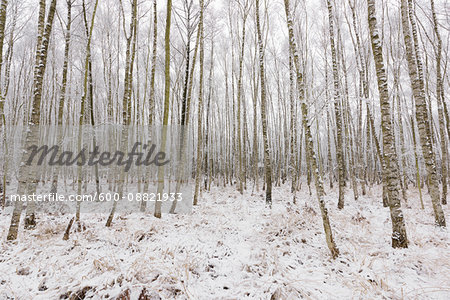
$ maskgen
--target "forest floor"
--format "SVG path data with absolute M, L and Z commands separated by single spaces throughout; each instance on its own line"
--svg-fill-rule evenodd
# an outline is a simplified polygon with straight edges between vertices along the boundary
M 111 228 L 105 228 L 105 216 L 91 214 L 82 216 L 85 231 L 72 232 L 69 241 L 63 241 L 62 237 L 70 216 L 39 215 L 37 229 L 25 232 L 21 228 L 17 242 L 7 244 L 6 237 L 10 219 L 10 209 L 0 213 L 0 299 L 59 299 L 63 298 L 112 299 L 120 296 L 124 299 L 137 299 L 146 293 L 148 299 L 394 299 L 450 299 L 450 237 L 447 230 L 435 227 L 429 195 L 424 195 L 425 209 L 421 210 L 417 193 L 412 190 L 408 191 L 408 203 L 403 205 L 409 243 L 409 249 L 391 249 L 391 223 L 388 209 L 381 206 L 381 187 L 375 187 L 355 202 L 351 189 L 347 189 L 345 209 L 338 211 L 336 191 L 329 191 L 326 200 L 335 239 L 341 255 L 332 261 L 325 241 L 320 214 L 314 192 L 311 197 L 306 188 L 297 193 L 297 204 L 291 204 L 292 197 L 287 186 L 274 187 L 272 210 L 265 206 L 264 193 L 248 191 L 241 195 L 233 188 L 212 187 L 210 192 L 203 193 L 198 206 L 190 215 L 163 215 L 163 219 L 156 219 L 150 214 L 117 215 Z M 444 206 L 447 222 L 450 223 L 449 207 Z

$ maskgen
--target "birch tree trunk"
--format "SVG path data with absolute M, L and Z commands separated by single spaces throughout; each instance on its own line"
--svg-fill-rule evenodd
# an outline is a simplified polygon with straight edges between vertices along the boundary
M 339 192 L 338 207 L 341 210 L 344 206 L 345 180 L 345 164 L 343 150 L 342 114 L 341 109 L 341 104 L 339 86 L 339 79 L 338 66 L 335 42 L 334 33 L 334 19 L 332 9 L 333 11 L 332 5 L 330 0 L 327 0 L 328 13 L 329 25 L 330 43 L 331 49 L 332 65 L 334 89 L 334 106 L 335 112 L 337 137 L 336 152 L 338 167 Z
M 242 9 L 243 17 L 242 24 L 241 51 L 239 57 L 239 71 L 237 97 L 237 123 L 238 145 L 239 165 L 238 174 L 239 182 L 238 189 L 241 194 L 243 194 L 244 184 L 245 179 L 243 161 L 243 157 L 245 157 L 243 151 L 242 146 L 241 117 L 241 108 L 242 88 L 243 64 L 245 49 L 245 32 L 246 21 L 248 14 L 248 3 L 246 0 Z
M 437 46 L 435 47 L 436 57 L 436 78 L 437 82 L 436 89 L 436 96 L 438 101 L 439 127 L 439 133 L 441 137 L 441 149 L 442 155 L 441 159 L 442 169 L 442 204 L 447 204 L 447 163 L 448 149 L 446 139 L 444 117 L 445 99 L 444 94 L 443 81 L 441 69 L 442 53 L 442 40 L 439 31 L 438 26 L 439 26 L 436 15 L 435 9 L 434 0 L 430 0 L 431 7 L 432 11 L 433 27 L 434 31 L 437 41 Z M 446 112 L 447 122 L 448 127 L 448 115 Z M 450 138 L 450 132 L 449 135 Z
M 83 0 L 82 5 L 83 14 L 83 18 L 85 26 L 85 32 L 87 40 L 86 49 L 86 55 L 84 63 L 83 93 L 81 100 L 81 105 L 79 118 L 78 123 L 78 130 L 77 151 L 80 152 L 82 148 L 82 125 L 84 125 L 86 108 L 87 98 L 91 96 L 89 89 L 89 79 L 91 56 L 91 46 L 94 23 L 96 13 L 98 4 L 98 0 L 96 0 L 91 18 L 91 22 L 89 26 L 87 19 L 85 0 Z M 82 187 L 82 167 L 80 163 L 77 168 L 77 193 L 81 195 Z M 76 214 L 75 219 L 78 224 L 79 228 L 81 228 L 80 219 L 80 209 L 81 202 L 77 202 L 76 209 Z
M 374 58 L 377 77 L 378 89 L 380 97 L 380 103 L 382 118 L 383 150 L 384 161 L 383 176 L 387 185 L 388 199 L 388 205 L 389 205 L 393 231 L 392 236 L 392 248 L 408 248 L 408 242 L 406 232 L 405 223 L 401 209 L 399 190 L 399 181 L 398 172 L 396 171 L 397 161 L 392 123 L 391 107 L 389 99 L 387 80 L 387 74 L 385 68 L 381 43 L 378 32 L 375 5 L 375 0 L 367 0 L 369 26 L 373 57 Z
M 289 86 L 290 120 L 290 154 L 289 167 L 291 179 L 291 193 L 293 193 L 293 203 L 296 204 L 297 179 L 297 162 L 296 158 L 297 142 L 297 113 L 297 106 L 295 101 L 294 92 L 295 85 L 294 80 L 294 71 L 293 60 L 291 52 L 289 50 Z
M 3 92 L 2 87 L 2 78 L 3 56 L 3 50 L 5 34 L 6 16 L 7 10 L 8 0 L 2 0 L 1 4 L 0 5 L 0 130 L 2 127 L 2 123 L 6 125 L 4 113 L 4 105 L 5 101 Z
M 36 58 L 36 62 L 34 68 L 33 94 L 31 118 L 28 124 L 27 134 L 23 151 L 21 165 L 19 171 L 18 194 L 22 195 L 26 193 L 31 194 L 35 192 L 37 184 L 37 171 L 36 166 L 26 167 L 26 160 L 30 151 L 29 147 L 37 142 L 36 136 L 37 134 L 35 126 L 38 126 L 40 122 L 40 109 L 43 86 L 43 80 L 45 72 L 47 59 L 47 52 L 53 24 L 53 21 L 56 9 L 56 0 L 52 0 L 49 10 L 47 21 L 45 24 L 45 0 L 41 0 L 40 2 Z M 15 204 L 7 237 L 7 240 L 16 240 L 18 233 L 18 228 L 20 221 L 20 217 L 23 206 L 21 201 L 17 201 Z M 34 228 L 36 224 L 34 209 L 34 202 L 30 201 L 27 206 L 27 211 L 24 224 L 25 228 Z
M 419 131 L 419 136 L 429 180 L 429 190 L 435 217 L 435 221 L 436 225 L 446 227 L 445 217 L 440 202 L 440 194 L 437 176 L 434 151 L 432 145 L 430 128 L 427 123 L 429 117 L 426 105 L 424 85 L 422 74 L 421 56 L 418 50 L 417 39 L 411 40 L 411 31 L 408 18 L 409 14 L 412 16 L 412 5 L 408 7 L 407 0 L 401 0 L 401 14 L 403 34 L 406 51 L 406 55 L 415 104 L 416 110 L 416 115 Z M 414 18 L 410 18 L 413 28 L 412 33 L 414 37 L 416 33 Z
M 169 111 L 170 101 L 170 32 L 171 22 L 172 4 L 172 0 L 167 0 L 166 28 L 165 29 L 165 72 L 164 95 L 164 105 L 163 118 L 162 129 L 161 146 L 160 151 L 164 152 L 166 148 L 167 131 Z M 158 169 L 158 181 L 157 194 L 160 195 L 163 193 L 164 185 L 164 166 L 160 166 Z M 154 216 L 161 219 L 161 207 L 162 203 L 159 199 L 155 203 L 155 207 Z
M 58 145 L 61 146 L 62 142 L 62 137 L 63 131 L 62 127 L 63 123 L 63 118 L 65 101 L 67 85 L 67 80 L 69 59 L 70 45 L 71 34 L 72 12 L 72 0 L 66 0 L 67 10 L 67 22 L 65 32 L 65 41 L 64 58 L 62 76 L 60 95 L 57 114 L 58 136 Z M 58 182 L 59 168 L 55 165 L 53 178 L 52 182 L 51 193 L 56 193 L 57 191 Z
M 411 114 L 410 118 L 411 126 L 412 139 L 414 151 L 415 166 L 416 174 L 416 183 L 418 188 L 421 207 L 421 209 L 424 209 L 424 204 L 422 194 L 422 189 L 421 191 L 422 185 L 421 180 L 419 163 L 418 150 L 415 127 L 414 117 Z
M 185 88 L 186 90 L 182 92 L 187 94 L 183 95 L 183 97 L 186 97 L 186 102 L 182 104 L 185 107 L 182 107 L 181 124 L 182 128 L 181 129 L 180 135 L 179 164 L 177 174 L 176 186 L 175 193 L 179 193 L 181 187 L 182 179 L 182 173 L 184 170 L 186 157 L 187 135 L 186 133 L 188 128 L 189 123 L 190 111 L 190 105 L 192 96 L 193 80 L 194 76 L 193 76 L 195 68 L 198 49 L 200 37 L 200 31 L 198 31 L 194 49 L 193 61 L 190 67 L 190 71 L 186 68 Z M 173 201 L 170 209 L 170 213 L 175 213 L 177 201 Z M 188 46 L 191 35 L 194 31 L 193 28 L 188 28 Z M 186 67 L 190 66 L 189 65 L 190 50 L 186 51 L 187 58 Z M 189 46 L 186 47 L 189 49 Z
M 149 126 L 151 130 L 153 124 L 155 103 L 155 79 L 156 69 L 157 47 L 157 35 L 158 31 L 157 26 L 157 0 L 153 0 L 153 37 L 151 65 L 150 84 L 149 110 Z M 148 168 L 146 181 L 145 179 L 143 189 L 144 193 L 148 193 L 148 185 L 150 180 L 152 169 Z M 146 209 L 146 201 L 141 201 L 140 209 L 143 213 Z
M 49 42 L 53 25 L 53 21 L 56 10 L 56 0 L 52 0 L 50 5 L 46 23 L 45 23 L 43 35 L 40 45 L 39 54 L 39 63 L 35 69 L 34 88 L 34 94 L 32 116 L 32 126 L 40 124 L 40 109 L 43 87 L 43 83 L 47 61 L 48 50 Z M 24 227 L 30 229 L 36 227 L 35 212 L 35 205 L 34 201 L 30 201 L 27 206 L 25 219 L 24 222 Z M 36 168 L 32 168 L 32 178 L 28 193 L 32 193 L 36 191 L 37 184 L 36 177 L 37 174 L 33 174 L 35 172 L 37 172 Z
M 259 0 L 256 0 L 256 22 L 258 42 L 259 61 L 261 93 L 261 107 L 262 129 L 263 140 L 264 150 L 264 165 L 265 171 L 266 193 L 266 204 L 271 207 L 272 203 L 272 171 L 270 159 L 270 154 L 267 129 L 268 126 L 266 110 L 267 109 L 266 98 L 266 86 L 265 77 L 264 56 L 264 52 L 263 45 L 260 22 L 259 9 Z
M 122 103 L 122 121 L 120 147 L 121 151 L 126 154 L 127 153 L 129 132 L 129 127 L 131 123 L 131 100 L 132 86 L 134 62 L 136 49 L 137 29 L 137 0 L 133 0 L 131 7 L 132 14 L 129 29 L 129 33 L 127 36 L 125 25 L 124 26 L 124 31 L 126 35 L 127 46 L 126 51 L 126 61 L 124 83 L 124 91 Z M 118 191 L 118 199 L 122 199 L 123 195 L 126 174 L 124 169 L 122 167 L 119 174 Z M 110 227 L 117 207 L 117 201 L 113 201 L 113 206 L 106 222 L 106 227 Z
M 302 115 L 302 121 L 305 133 L 306 150 L 310 159 L 313 171 L 315 181 L 317 198 L 321 212 L 323 225 L 326 238 L 327 245 L 331 253 L 332 258 L 336 258 L 339 254 L 339 251 L 334 241 L 331 227 L 326 206 L 325 207 L 324 196 L 323 180 L 318 168 L 313 142 L 310 126 L 308 123 L 308 113 L 306 101 L 304 95 L 304 82 L 303 75 L 300 70 L 299 55 L 298 55 L 294 32 L 292 19 L 290 15 L 289 0 L 284 0 L 285 10 L 287 21 L 290 51 L 293 57 L 293 60 L 296 72 L 297 83 L 297 87 L 299 90 Z
M 200 0 L 200 13 L 199 22 L 200 40 L 199 44 L 200 48 L 199 61 L 200 66 L 199 83 L 198 108 L 197 119 L 197 148 L 196 167 L 195 188 L 193 200 L 193 206 L 198 204 L 199 191 L 200 185 L 200 179 L 202 176 L 202 151 L 203 147 L 202 134 L 203 103 L 203 99 L 204 61 L 204 30 L 203 26 L 204 14 L 204 0 Z
M 4 112 L 5 97 L 4 92 L 2 88 L 2 78 L 3 56 L 3 49 L 5 34 L 6 16 L 8 0 L 2 0 L 0 7 L 0 133 L 3 126 L 6 126 L 6 118 Z M 0 184 L 0 204 L 3 208 L 6 200 L 6 181 L 7 165 L 6 156 L 7 150 L 5 149 L 4 154 L 5 152 L 5 158 L 1 158 L 4 160 L 2 181 Z M 6 148 L 6 140 L 5 139 L 4 147 Z M 12 37 L 12 31 L 11 34 Z

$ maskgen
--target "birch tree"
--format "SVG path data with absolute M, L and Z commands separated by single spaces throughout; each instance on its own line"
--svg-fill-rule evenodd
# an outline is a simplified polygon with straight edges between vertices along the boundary
M 401 209 L 399 189 L 399 178 L 396 170 L 397 164 L 397 159 L 395 149 L 394 132 L 393 134 L 391 107 L 389 100 L 389 95 L 388 91 L 387 78 L 380 37 L 378 32 L 375 5 L 375 0 L 367 0 L 369 26 L 373 57 L 374 58 L 376 71 L 382 118 L 383 152 L 383 159 L 384 163 L 383 172 L 383 176 L 387 185 L 388 199 L 393 232 L 392 235 L 392 248 L 408 248 L 408 242 L 406 232 L 405 223 Z
M 345 171 L 344 173 L 345 164 L 343 150 L 343 143 L 342 120 L 341 103 L 339 83 L 338 63 L 337 58 L 335 42 L 334 22 L 333 9 L 332 5 L 330 0 L 327 0 L 328 13 L 330 42 L 332 63 L 333 82 L 334 90 L 334 106 L 336 126 L 336 136 L 337 140 L 336 149 L 336 153 L 338 168 L 339 191 L 338 208 L 341 209 L 344 207 L 345 181 Z
M 441 139 L 441 151 L 442 155 L 441 159 L 442 171 L 442 204 L 447 204 L 447 166 L 448 148 L 445 130 L 445 122 L 447 122 L 447 131 L 449 124 L 448 112 L 446 108 L 446 104 L 444 94 L 444 88 L 442 72 L 442 39 L 439 30 L 439 24 L 436 16 L 435 5 L 434 0 L 430 0 L 430 3 L 432 12 L 433 28 L 435 36 L 437 41 L 437 45 L 435 45 L 436 63 L 436 97 L 438 101 L 439 128 L 439 132 Z M 448 136 L 450 139 L 450 132 L 448 132 Z
M 120 148 L 123 153 L 127 153 L 129 133 L 132 115 L 131 114 L 131 98 L 133 79 L 133 72 L 136 49 L 137 29 L 137 15 L 138 5 L 137 0 L 133 0 L 131 7 L 131 11 L 132 13 L 128 33 L 125 27 L 125 17 L 124 15 L 123 27 L 126 37 L 126 56 L 124 80 L 124 88 L 122 106 L 122 122 Z M 125 179 L 126 175 L 124 169 L 121 169 L 119 176 L 118 189 L 119 199 L 122 199 L 124 192 Z M 113 201 L 113 206 L 106 223 L 106 227 L 110 227 L 112 223 L 117 205 L 117 201 Z
M 157 25 L 158 24 L 157 19 L 157 0 L 153 0 L 153 35 L 152 52 L 151 61 L 150 84 L 149 109 L 148 123 L 150 128 L 152 127 L 155 116 L 155 94 L 156 92 L 155 85 L 156 67 L 157 49 L 158 30 Z M 147 180 L 144 181 L 144 186 L 143 191 L 144 189 L 145 194 L 148 190 L 149 179 L 151 175 L 151 170 L 149 167 L 147 174 Z M 140 211 L 144 212 L 146 208 L 146 201 L 141 201 Z
M 193 205 L 197 205 L 198 203 L 200 183 L 200 179 L 202 175 L 202 143 L 203 143 L 202 136 L 202 130 L 203 108 L 203 99 L 204 61 L 204 0 L 200 0 L 200 10 L 199 23 L 198 28 L 200 37 L 199 44 L 200 49 L 199 58 L 199 90 L 198 94 L 197 129 L 197 153 L 195 171 L 196 169 L 195 180 L 195 184 L 193 201 Z
M 237 137 L 239 162 L 238 167 L 238 174 L 239 182 L 238 189 L 241 194 L 243 194 L 244 184 L 245 179 L 244 164 L 243 166 L 245 154 L 243 153 L 242 144 L 243 143 L 241 133 L 241 109 L 242 105 L 241 103 L 243 84 L 242 85 L 243 77 L 243 64 L 245 49 L 246 21 L 248 16 L 250 5 L 248 1 L 244 1 L 242 5 L 239 1 L 238 3 L 242 12 L 242 23 L 241 46 L 239 57 L 239 72 L 237 92 L 237 132 L 238 136 Z
M 36 192 L 37 180 L 37 170 L 35 166 L 29 168 L 26 164 L 26 160 L 29 156 L 30 148 L 37 140 L 36 136 L 37 134 L 35 126 L 39 126 L 40 122 L 40 110 L 43 86 L 43 81 L 46 68 L 48 50 L 55 12 L 56 12 L 56 0 L 52 0 L 46 22 L 45 21 L 45 0 L 40 0 L 39 7 L 38 33 L 36 50 L 33 83 L 33 92 L 31 118 L 27 126 L 28 130 L 26 136 L 19 173 L 19 180 L 17 192 L 19 195 L 30 194 Z M 20 200 L 15 203 L 7 238 L 7 240 L 16 240 L 18 233 L 18 227 L 20 222 L 20 218 L 23 206 Z M 34 228 L 36 224 L 34 208 L 34 202 L 30 201 L 27 206 L 24 226 L 29 229 Z
M 430 128 L 426 122 L 429 120 L 429 114 L 426 105 L 421 56 L 417 43 L 417 31 L 412 10 L 412 4 L 411 0 L 401 0 L 401 11 L 402 27 L 406 53 L 409 74 L 412 88 L 416 111 L 416 116 L 419 132 L 419 137 L 421 145 L 429 180 L 429 191 L 434 212 L 436 225 L 446 227 L 445 217 L 440 202 L 440 194 L 436 170 L 435 155 L 432 145 Z M 411 33 L 410 20 L 412 28 L 412 38 Z
M 71 38 L 72 11 L 72 5 L 75 0 L 66 0 L 67 12 L 67 20 L 64 37 L 65 39 L 64 58 L 62 74 L 61 88 L 59 102 L 58 106 L 57 117 L 58 133 L 62 135 L 63 118 L 65 102 L 67 86 L 67 80 L 69 65 L 70 42 Z M 56 194 L 57 190 L 58 182 L 59 168 L 55 167 L 52 183 L 51 192 Z M 61 145 L 62 140 L 62 136 L 58 136 L 58 145 Z
M 324 198 L 323 180 L 318 167 L 313 142 L 311 131 L 311 126 L 308 122 L 308 111 L 305 97 L 304 96 L 304 81 L 302 72 L 300 70 L 299 56 L 294 35 L 293 22 L 290 13 L 289 0 L 284 0 L 285 11 L 286 15 L 289 40 L 289 48 L 292 56 L 296 74 L 297 86 L 299 90 L 301 110 L 302 112 L 302 121 L 305 132 L 306 151 L 307 151 L 311 161 L 314 177 L 316 188 L 316 192 L 322 217 L 322 221 L 324 229 L 327 245 L 331 253 L 332 258 L 336 258 L 339 254 L 339 250 L 334 241 L 331 227 L 328 215 L 328 211 L 325 205 Z
M 171 22 L 172 4 L 172 0 L 167 0 L 166 26 L 165 29 L 165 71 L 164 76 L 165 80 L 164 85 L 164 104 L 162 126 L 162 135 L 161 146 L 160 150 L 164 152 L 166 148 L 167 130 L 169 114 L 170 96 L 170 32 Z M 164 185 L 164 167 L 160 166 L 158 169 L 158 179 L 157 194 L 160 195 L 163 193 Z M 162 203 L 158 199 L 155 203 L 154 217 L 161 218 L 161 207 Z
M 6 15 L 7 11 L 7 7 L 8 1 L 6 0 L 2 0 L 0 6 L 0 133 L 3 126 L 6 126 L 6 119 L 4 113 L 5 96 L 2 87 L 2 78 L 3 56 L 3 50 L 5 35 Z M 0 184 L 0 197 L 1 201 L 0 202 L 3 208 L 6 198 L 6 173 L 7 171 L 6 160 L 4 160 L 3 172 L 3 176 L 2 181 Z
M 266 109 L 267 109 L 265 72 L 264 61 L 264 50 L 261 31 L 259 8 L 259 0 L 256 0 L 256 18 L 257 38 L 258 42 L 259 64 L 260 78 L 261 100 L 261 109 L 262 129 L 264 152 L 265 183 L 266 193 L 266 204 L 270 206 L 272 205 L 272 171 L 268 137 L 268 125 Z
M 3 54 L 3 49 L 5 36 L 6 16 L 7 10 L 8 0 L 2 0 L 0 6 L 0 129 L 2 128 L 2 124 L 5 124 L 4 108 L 4 104 L 5 100 L 4 98 L 1 84 L 2 80 Z

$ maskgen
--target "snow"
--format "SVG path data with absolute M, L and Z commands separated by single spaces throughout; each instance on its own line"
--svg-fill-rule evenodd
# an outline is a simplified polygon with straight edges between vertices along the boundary
M 325 200 L 330 216 L 335 240 L 341 255 L 335 260 L 331 259 L 325 242 L 319 209 L 315 195 L 309 196 L 306 185 L 296 194 L 297 204 L 291 204 L 290 183 L 280 187 L 274 187 L 272 209 L 265 207 L 264 191 L 253 193 L 245 191 L 243 196 L 233 188 L 213 187 L 210 192 L 205 192 L 191 215 L 164 215 L 160 220 L 150 215 L 137 213 L 117 216 L 111 228 L 105 228 L 106 215 L 96 214 L 81 215 L 86 230 L 78 231 L 75 223 L 69 240 L 63 242 L 62 237 L 71 215 L 39 215 L 37 229 L 26 232 L 21 228 L 17 242 L 5 242 L 10 219 L 11 207 L 0 213 L 0 299 L 56 299 L 91 286 L 95 291 L 86 289 L 86 297 L 112 299 L 127 291 L 132 299 L 137 299 L 143 288 L 157 300 L 157 295 L 164 299 L 269 299 L 275 294 L 274 299 L 450 299 L 448 276 L 450 268 L 449 236 L 447 230 L 435 226 L 429 195 L 424 195 L 426 209 L 421 211 L 417 192 L 408 190 L 408 203 L 403 205 L 409 243 L 409 249 L 391 249 L 391 224 L 388 209 L 381 206 L 381 187 L 373 187 L 366 196 L 361 196 L 355 203 L 351 190 L 347 189 L 344 210 L 337 210 L 337 191 L 328 191 Z M 444 207 L 448 221 L 448 207 Z

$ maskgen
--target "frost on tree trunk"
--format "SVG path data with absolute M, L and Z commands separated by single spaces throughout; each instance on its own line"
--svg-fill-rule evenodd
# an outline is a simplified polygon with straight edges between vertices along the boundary
M 45 1 L 41 0 L 40 5 L 37 43 L 35 64 L 34 69 L 33 93 L 31 118 L 28 124 L 28 128 L 23 151 L 21 166 L 19 172 L 18 193 L 21 195 L 26 194 L 31 194 L 35 192 L 37 184 L 37 168 L 32 166 L 30 168 L 26 167 L 25 161 L 29 156 L 30 146 L 37 144 L 37 134 L 36 129 L 40 122 L 40 109 L 43 86 L 43 80 L 45 72 L 49 42 L 53 25 L 53 21 L 56 10 L 56 0 L 52 0 L 49 9 L 49 13 L 45 24 Z M 22 203 L 16 201 L 12 216 L 7 239 L 10 240 L 16 240 L 20 221 L 20 217 L 22 210 Z M 25 228 L 34 228 L 36 224 L 34 208 L 34 202 L 30 201 L 27 206 L 26 216 L 24 224 Z
M 287 21 L 289 40 L 290 51 L 293 57 L 294 67 L 295 67 L 297 82 L 297 86 L 299 90 L 302 115 L 302 122 L 305 132 L 306 152 L 310 159 L 311 166 L 315 181 L 316 191 L 318 201 L 321 212 L 323 225 L 327 244 L 333 258 L 335 258 L 339 255 L 339 251 L 334 241 L 331 227 L 326 206 L 325 207 L 324 196 L 323 180 L 318 168 L 313 142 L 310 126 L 308 123 L 308 112 L 304 94 L 304 84 L 303 75 L 300 71 L 299 55 L 298 53 L 295 39 L 292 19 L 290 15 L 289 0 L 284 0 L 286 17 Z
M 169 112 L 170 98 L 170 32 L 171 22 L 172 4 L 172 0 L 168 0 L 167 3 L 166 28 L 165 29 L 165 72 L 164 95 L 164 105 L 163 118 L 161 138 L 161 151 L 165 151 L 166 147 L 167 135 L 167 129 Z M 157 194 L 162 194 L 164 189 L 164 167 L 160 166 L 158 169 L 158 179 Z M 162 202 L 158 200 L 155 203 L 155 207 L 154 216 L 161 219 L 161 208 Z
M 124 88 L 122 112 L 122 122 L 120 148 L 123 153 L 127 153 L 129 132 L 129 127 L 131 123 L 131 97 L 132 91 L 133 69 L 136 50 L 137 28 L 137 0 L 133 0 L 131 8 L 132 12 L 132 15 L 129 28 L 129 35 L 124 27 L 124 31 L 126 35 L 126 61 L 124 83 Z M 122 167 L 119 174 L 118 191 L 119 198 L 122 200 L 126 175 L 124 170 Z M 117 207 L 117 201 L 113 201 L 113 206 L 106 222 L 106 227 L 110 227 Z
M 241 47 L 240 51 L 239 60 L 239 71 L 237 97 L 237 124 L 238 162 L 238 172 L 239 182 L 238 189 L 241 194 L 243 194 L 245 176 L 243 163 L 246 163 L 243 161 L 245 156 L 243 152 L 241 130 L 241 101 L 243 89 L 243 83 L 242 85 L 243 77 L 243 65 L 245 50 L 245 37 L 246 31 L 245 31 L 247 15 L 248 15 L 248 2 L 245 2 L 245 7 L 242 8 L 243 12 Z
M 290 114 L 290 159 L 289 163 L 290 163 L 289 169 L 292 182 L 291 183 L 291 193 L 293 193 L 293 203 L 296 204 L 297 179 L 297 161 L 296 157 L 297 143 L 297 127 L 296 114 L 297 108 L 294 95 L 294 90 L 295 86 L 294 79 L 295 74 L 294 73 L 293 60 L 291 52 L 289 50 L 289 92 Z M 329 146 L 327 151 L 330 151 Z
M 72 0 L 68 0 L 66 4 L 67 4 L 67 22 L 65 31 L 64 35 L 65 41 L 64 60 L 63 64 L 62 77 L 60 96 L 58 107 L 57 118 L 58 130 L 57 144 L 61 147 L 63 138 L 62 133 L 63 117 L 67 85 L 68 69 L 69 62 L 70 44 L 71 34 L 72 12 Z M 52 180 L 51 193 L 57 193 L 59 171 L 59 167 L 55 166 Z
M 334 106 L 335 112 L 337 137 L 336 152 L 338 168 L 339 194 L 338 204 L 338 208 L 341 209 L 344 207 L 344 203 L 345 175 L 344 170 L 345 166 L 343 150 L 342 114 L 341 109 L 341 103 L 340 99 L 338 65 L 337 58 L 334 35 L 334 19 L 332 9 L 331 1 L 327 0 L 329 24 L 330 43 L 331 49 L 333 81 L 334 85 Z
M 5 93 L 1 87 L 2 79 L 3 54 L 3 49 L 5 33 L 6 17 L 8 0 L 2 0 L 0 7 L 0 133 L 4 124 L 6 127 L 6 120 L 4 112 L 5 97 Z M 6 199 L 6 184 L 7 164 L 6 160 L 3 156 L 1 159 L 4 159 L 3 171 L 3 175 L 0 184 L 0 206 L 4 207 Z M 6 147 L 6 140 L 3 146 Z M 11 35 L 11 37 L 13 33 L 13 29 Z
M 150 75 L 150 86 L 149 109 L 149 126 L 151 129 L 153 122 L 154 117 L 155 99 L 155 79 L 156 69 L 157 47 L 157 32 L 158 34 L 157 25 L 157 1 L 155 0 L 153 2 L 153 33 L 152 56 L 151 61 L 152 65 Z M 151 168 L 148 168 L 147 174 L 147 178 L 144 182 L 144 188 L 143 186 L 144 193 L 148 193 L 148 187 L 151 176 Z M 140 210 L 145 213 L 146 207 L 146 201 L 141 201 Z
M 448 114 L 446 111 L 443 83 L 442 73 L 441 72 L 442 50 L 442 40 L 438 28 L 438 23 L 436 15 L 435 8 L 434 0 L 430 0 L 432 12 L 433 26 L 437 41 L 436 52 L 436 78 L 437 82 L 436 87 L 436 95 L 438 102 L 439 126 L 439 133 L 441 137 L 441 151 L 442 155 L 441 159 L 442 171 L 442 204 L 447 204 L 447 163 L 448 147 L 446 137 L 445 126 L 444 119 L 445 121 L 444 114 L 447 118 L 447 126 L 449 126 Z M 450 132 L 449 135 L 450 138 Z
M 6 17 L 8 0 L 2 0 L 1 4 L 0 5 L 0 82 L 1 84 L 1 80 L 3 61 L 3 49 L 5 33 Z M 3 91 L 0 84 L 0 130 L 5 120 L 4 111 L 4 103 L 5 99 L 4 98 Z
M 259 0 L 256 0 L 256 23 L 258 40 L 258 44 L 260 76 L 261 92 L 261 110 L 262 128 L 264 152 L 264 166 L 265 170 L 266 192 L 266 202 L 270 207 L 272 204 L 272 171 L 270 159 L 270 153 L 268 141 L 268 135 L 267 130 L 268 124 L 266 110 L 266 89 L 265 74 L 263 45 L 260 22 L 259 11 Z
M 418 50 L 417 33 L 412 9 L 412 5 L 408 5 L 407 0 L 401 0 L 401 11 L 402 27 L 409 73 L 411 82 L 416 111 L 416 116 L 419 132 L 419 136 L 429 180 L 429 190 L 435 217 L 435 223 L 439 226 L 446 227 L 445 217 L 440 202 L 440 194 L 438 180 L 436 171 L 435 156 L 432 145 L 430 128 L 426 122 L 429 118 L 426 105 L 423 74 L 421 60 L 421 55 Z M 410 17 L 414 42 L 411 38 L 411 30 L 409 22 L 409 15 Z
M 387 81 L 387 76 L 384 63 L 381 43 L 380 38 L 378 33 L 375 6 L 374 0 L 368 0 L 368 16 L 370 35 L 372 46 L 372 51 L 375 64 L 380 101 L 382 119 L 383 151 L 384 157 L 383 176 L 387 185 L 388 199 L 393 230 L 392 237 L 392 248 L 408 248 L 408 243 L 404 218 L 401 210 L 399 188 L 399 181 L 398 172 L 396 171 L 397 161 L 392 123 L 391 106 L 389 100 Z
M 199 44 L 200 48 L 199 60 L 200 68 L 199 87 L 198 104 L 198 112 L 197 135 L 197 147 L 196 170 L 195 187 L 193 201 L 193 205 L 197 205 L 198 201 L 200 185 L 200 179 L 202 171 L 201 169 L 202 153 L 202 127 L 203 105 L 203 96 L 204 64 L 204 30 L 203 26 L 204 10 L 204 1 L 200 0 L 200 13 L 199 26 L 198 30 L 200 31 L 200 40 Z

